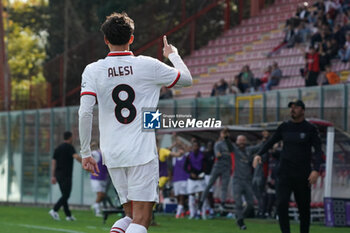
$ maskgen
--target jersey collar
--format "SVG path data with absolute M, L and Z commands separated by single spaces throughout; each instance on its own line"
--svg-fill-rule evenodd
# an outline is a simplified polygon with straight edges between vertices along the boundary
M 113 52 L 109 52 L 107 56 L 128 56 L 132 55 L 133 57 L 133 53 L 130 51 L 111 51 Z

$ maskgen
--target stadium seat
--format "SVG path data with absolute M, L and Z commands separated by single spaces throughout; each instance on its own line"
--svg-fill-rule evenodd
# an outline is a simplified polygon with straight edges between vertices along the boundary
M 304 67 L 305 63 L 303 51 L 298 48 L 282 49 L 269 58 L 265 56 L 281 43 L 284 37 L 284 33 L 282 29 L 286 19 L 294 15 L 297 5 L 303 2 L 302 0 L 276 0 L 274 4 L 264 9 L 256 16 L 252 18 L 243 20 L 240 25 L 228 30 L 221 36 L 216 39 L 210 41 L 207 46 L 193 52 L 190 56 L 185 58 L 185 62 L 188 66 L 191 72 L 193 77 L 197 80 L 192 89 L 188 89 L 184 88 L 175 94 L 175 98 L 194 97 L 199 90 L 204 97 L 210 95 L 213 84 L 223 78 L 228 82 L 232 80 L 234 76 L 238 74 L 244 65 L 249 65 L 255 77 L 260 78 L 263 74 L 263 70 L 277 60 L 283 73 L 284 77 L 274 89 L 283 89 L 304 86 L 305 81 L 300 75 L 299 69 Z M 349 63 L 342 63 L 337 61 L 333 61 L 333 68 L 335 72 L 340 72 L 344 70 L 350 69 Z M 350 76 L 343 78 L 345 80 L 350 79 Z

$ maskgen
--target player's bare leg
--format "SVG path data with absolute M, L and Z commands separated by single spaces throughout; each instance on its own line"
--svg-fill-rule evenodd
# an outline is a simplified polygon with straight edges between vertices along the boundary
M 184 211 L 183 213 L 185 201 L 185 196 L 183 195 L 179 195 L 177 196 L 178 204 L 176 215 L 176 218 L 183 218 L 184 216 Z
M 144 226 L 147 230 L 152 220 L 152 212 L 153 206 L 155 202 L 145 202 L 133 201 L 132 212 L 133 210 L 133 221 L 132 223 Z
M 132 215 L 133 217 L 132 212 L 133 206 L 133 202 L 129 201 L 131 202 L 128 202 L 124 204 L 123 203 L 123 208 L 126 216 L 130 217 L 132 220 Z
M 97 192 L 97 196 L 94 204 L 93 205 L 93 206 L 95 213 L 96 216 L 102 216 L 101 213 L 101 204 L 105 196 L 105 193 L 101 192 Z
M 111 229 L 110 233 L 122 233 L 126 232 L 127 228 L 128 228 L 132 221 L 132 202 L 128 202 L 122 205 L 126 216 L 123 218 L 122 218 L 115 222 Z
M 97 203 L 99 203 L 103 201 L 105 197 L 105 193 L 103 192 L 97 192 L 96 204 Z

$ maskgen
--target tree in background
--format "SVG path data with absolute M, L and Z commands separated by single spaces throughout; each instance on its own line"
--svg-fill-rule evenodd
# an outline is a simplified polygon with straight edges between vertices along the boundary
M 48 31 L 48 44 L 47 49 L 48 59 L 52 59 L 59 54 L 63 53 L 64 48 L 64 25 L 65 21 L 64 12 L 64 8 L 67 7 L 69 16 L 68 20 L 69 24 L 68 35 L 69 33 L 68 43 L 68 47 L 71 48 L 80 44 L 92 37 L 94 37 L 99 31 L 100 24 L 105 20 L 105 17 L 113 12 L 119 12 L 123 11 L 128 12 L 136 6 L 145 2 L 147 0 L 130 0 L 126 1 L 106 0 L 49 0 L 48 8 L 49 16 L 47 31 Z
M 46 22 L 47 16 L 46 12 L 47 2 L 43 0 L 30 0 L 26 1 L 12 0 L 9 5 L 5 5 L 6 18 L 5 23 L 6 32 L 5 35 L 5 41 L 7 45 L 7 57 L 10 71 L 12 91 L 12 109 L 17 109 L 42 107 L 47 105 L 47 85 L 43 73 L 43 66 L 46 56 L 45 48 L 46 40 Z

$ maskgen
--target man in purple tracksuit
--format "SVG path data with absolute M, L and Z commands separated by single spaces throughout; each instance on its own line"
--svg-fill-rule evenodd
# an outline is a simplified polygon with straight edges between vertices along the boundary
M 172 179 L 174 190 L 174 194 L 177 198 L 178 205 L 177 208 L 176 214 L 176 218 L 183 218 L 184 216 L 184 207 L 185 197 L 188 193 L 187 188 L 187 181 L 189 177 L 189 175 L 184 169 L 185 162 L 187 157 L 185 155 L 180 156 L 182 157 L 174 158 L 173 176 Z
M 97 195 L 95 202 L 92 207 L 93 207 L 96 216 L 102 216 L 101 211 L 101 204 L 104 199 L 106 195 L 106 189 L 108 181 L 108 172 L 106 166 L 102 164 L 103 161 L 101 152 L 98 147 L 97 143 L 93 142 L 91 145 L 92 149 L 92 155 L 95 160 L 96 160 L 100 173 L 99 172 L 97 177 L 92 175 L 90 176 L 92 189 Z
M 204 173 L 203 164 L 204 154 L 199 150 L 200 148 L 198 141 L 193 141 L 192 144 L 192 149 L 186 159 L 185 164 L 185 170 L 190 176 L 187 184 L 189 196 L 189 200 L 190 218 L 198 217 L 199 213 L 197 212 L 197 208 L 195 198 L 195 197 L 197 193 L 199 198 L 200 197 L 206 186 L 204 178 Z

